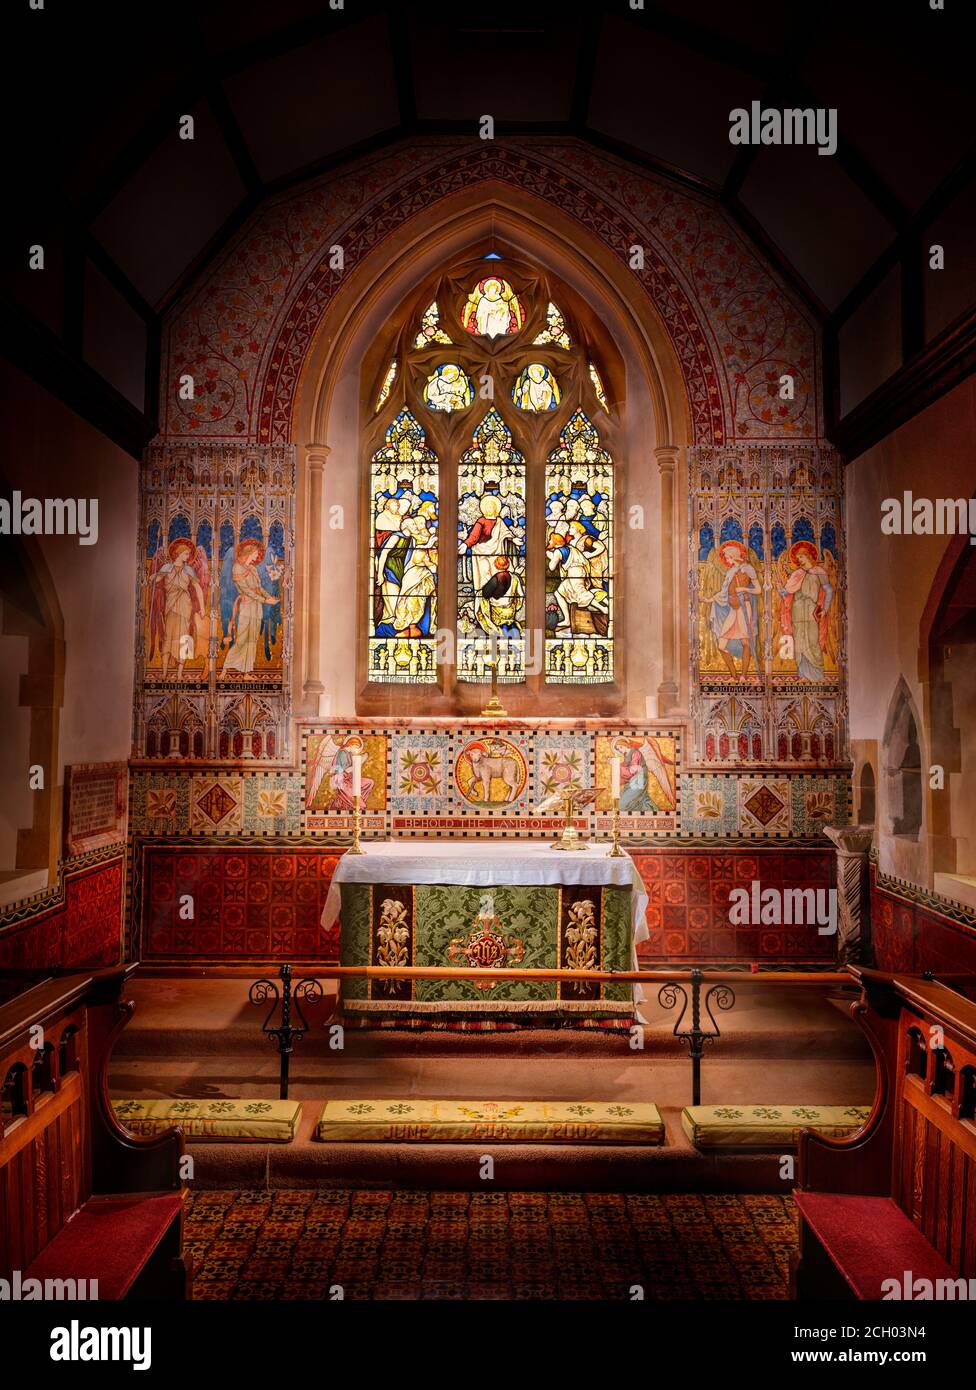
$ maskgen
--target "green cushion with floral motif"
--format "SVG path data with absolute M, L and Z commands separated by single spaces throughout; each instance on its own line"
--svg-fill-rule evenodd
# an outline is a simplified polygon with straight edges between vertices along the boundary
M 318 1121 L 317 1138 L 328 1141 L 377 1142 L 525 1142 L 659 1145 L 664 1142 L 664 1126 L 658 1109 L 653 1103 L 576 1101 L 507 1101 L 411 1099 L 407 1100 L 387 1099 L 334 1100 L 327 1102 Z
M 126 1099 L 112 1101 L 116 1117 L 125 1128 L 138 1135 L 153 1135 L 180 1125 L 188 1142 L 289 1142 L 294 1138 L 301 1114 L 301 1104 L 293 1101 L 250 1099 L 226 1099 L 204 1100 L 174 1099 L 140 1100 Z
M 772 1150 L 795 1147 L 802 1129 L 812 1129 L 831 1138 L 846 1137 L 862 1128 L 871 1112 L 871 1106 L 770 1104 L 766 1105 L 729 1104 L 685 1107 L 681 1115 L 683 1130 L 697 1148 L 724 1148 Z

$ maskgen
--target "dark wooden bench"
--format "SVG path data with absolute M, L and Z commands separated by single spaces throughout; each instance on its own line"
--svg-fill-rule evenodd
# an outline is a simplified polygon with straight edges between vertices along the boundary
M 0 1278 L 9 1281 L 41 1280 L 41 1289 L 71 1290 L 94 1296 L 91 1281 L 97 1281 L 98 1299 L 186 1297 L 187 1273 L 182 1254 L 182 1212 L 186 1193 L 180 1170 L 184 1142 L 178 1128 L 153 1138 L 136 1138 L 117 1123 L 107 1094 L 106 1071 L 111 1049 L 134 1007 L 120 998 L 128 971 L 121 968 L 46 980 L 0 1007 L 0 1217 Z
M 877 1091 L 871 1116 L 862 1132 L 843 1140 L 830 1140 L 809 1131 L 800 1136 L 798 1186 L 794 1194 L 800 1216 L 800 1256 L 793 1280 L 798 1298 L 868 1299 L 926 1297 L 946 1297 L 958 1296 L 958 1280 L 976 1277 L 976 1005 L 946 985 L 923 978 L 852 967 L 863 994 L 851 1010 L 869 1037 L 877 1067 Z

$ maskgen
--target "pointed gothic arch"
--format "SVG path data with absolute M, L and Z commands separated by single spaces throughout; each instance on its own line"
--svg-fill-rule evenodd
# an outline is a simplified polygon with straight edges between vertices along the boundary
M 363 679 L 351 680 L 349 665 L 367 603 L 368 567 L 350 546 L 364 510 L 362 419 L 369 418 L 390 361 L 380 366 L 391 316 L 444 266 L 462 257 L 490 251 L 533 266 L 567 286 L 567 291 L 604 330 L 608 363 L 607 394 L 627 411 L 621 451 L 627 472 L 617 501 L 628 521 L 643 518 L 644 530 L 621 528 L 621 547 L 631 545 L 646 561 L 627 566 L 631 594 L 621 594 L 622 610 L 640 615 L 639 635 L 619 671 L 619 687 L 595 707 L 592 699 L 566 697 L 549 713 L 618 713 L 644 718 L 652 700 L 661 713 L 687 705 L 687 624 L 675 605 L 679 574 L 686 568 L 686 543 L 681 523 L 685 493 L 678 461 L 690 437 L 689 407 L 682 374 L 669 337 L 643 286 L 617 257 L 564 213 L 508 186 L 503 191 L 487 183 L 446 198 L 412 218 L 344 279 L 329 303 L 302 367 L 293 426 L 295 441 L 305 449 L 299 465 L 297 610 L 305 615 L 304 630 L 296 635 L 295 711 L 307 715 L 358 711 L 407 713 L 392 700 L 379 708 L 366 694 Z M 337 604 L 348 605 L 353 566 L 357 593 L 351 621 Z M 337 690 L 336 703 L 324 710 L 320 700 L 326 690 Z M 452 699 L 441 712 L 466 712 Z

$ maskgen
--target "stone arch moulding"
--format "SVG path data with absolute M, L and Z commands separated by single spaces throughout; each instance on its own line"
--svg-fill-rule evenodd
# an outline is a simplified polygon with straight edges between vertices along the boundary
M 489 249 L 536 263 L 571 286 L 602 323 L 625 364 L 608 386 L 621 407 L 627 396 L 625 457 L 621 457 L 624 498 L 628 479 L 640 474 L 652 483 L 659 526 L 658 561 L 648 569 L 660 592 L 653 623 L 660 630 L 653 693 L 662 711 L 675 709 L 685 685 L 680 675 L 676 575 L 684 562 L 683 545 L 676 545 L 676 461 L 689 436 L 690 420 L 682 373 L 665 330 L 647 296 L 634 292 L 634 279 L 604 247 L 559 212 L 495 182 L 458 192 L 419 214 L 344 276 L 322 319 L 305 358 L 297 393 L 292 438 L 305 452 L 305 468 L 299 468 L 299 553 L 305 558 L 298 609 L 305 614 L 296 708 L 310 714 L 326 713 L 317 702 L 327 686 L 319 636 L 329 601 L 330 553 L 349 552 L 349 538 L 332 530 L 323 506 L 325 477 L 362 470 L 357 434 L 367 385 L 360 380 L 360 365 L 386 330 L 389 315 L 442 265 L 460 255 Z M 360 515 L 355 496 L 347 486 L 345 509 Z

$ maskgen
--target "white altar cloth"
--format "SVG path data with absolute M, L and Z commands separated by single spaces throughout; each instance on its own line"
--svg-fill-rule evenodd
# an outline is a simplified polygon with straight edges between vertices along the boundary
M 637 969 L 636 944 L 647 938 L 646 911 L 648 897 L 634 860 L 625 851 L 620 857 L 609 857 L 606 844 L 591 845 L 582 851 L 558 851 L 535 841 L 474 840 L 470 841 L 373 841 L 363 844 L 363 855 L 341 855 L 320 919 L 324 928 L 330 929 L 340 917 L 341 883 L 444 884 L 489 888 L 501 885 L 535 886 L 560 885 L 613 886 L 631 889 L 631 918 L 634 969 Z M 642 986 L 635 986 L 635 1001 L 643 998 Z

